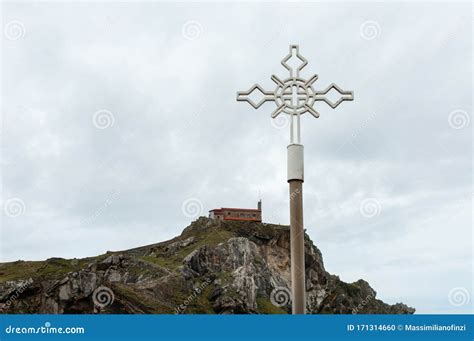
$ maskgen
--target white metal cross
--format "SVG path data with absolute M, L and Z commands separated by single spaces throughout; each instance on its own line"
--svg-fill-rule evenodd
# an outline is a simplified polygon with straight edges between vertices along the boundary
M 276 87 L 274 91 L 266 91 L 260 85 L 256 83 L 247 91 L 242 91 L 237 93 L 237 101 L 246 101 L 253 107 L 257 109 L 267 101 L 273 101 L 277 107 L 272 113 L 270 117 L 275 118 L 282 113 L 290 115 L 290 143 L 301 143 L 300 122 L 300 116 L 305 113 L 308 112 L 317 119 L 320 115 L 313 107 L 316 101 L 323 101 L 328 104 L 331 108 L 335 108 L 344 101 L 353 101 L 353 91 L 344 91 L 332 82 L 326 89 L 319 91 L 315 90 L 312 85 L 318 79 L 318 75 L 314 75 L 307 80 L 300 77 L 300 72 L 308 63 L 306 59 L 300 54 L 298 45 L 290 45 L 289 54 L 282 59 L 281 63 L 289 72 L 289 77 L 282 80 L 275 75 L 271 75 L 271 79 L 276 83 Z M 332 91 L 337 91 L 340 96 L 338 100 L 333 103 L 326 95 Z M 254 95 L 258 95 L 259 91 L 262 97 L 256 102 L 249 98 Z M 297 61 L 297 66 L 291 66 L 289 63 L 295 57 Z
M 289 72 L 289 77 L 282 80 L 273 74 L 271 78 L 276 84 L 275 91 L 266 91 L 260 85 L 255 84 L 247 91 L 237 92 L 237 101 L 246 101 L 256 109 L 268 101 L 273 101 L 276 105 L 276 109 L 271 113 L 272 119 L 283 113 L 290 116 L 290 143 L 287 148 L 287 161 L 288 172 L 287 176 L 290 192 L 290 232 L 292 303 L 292 314 L 304 314 L 306 310 L 305 265 L 305 249 L 303 215 L 303 196 L 302 192 L 304 179 L 304 148 L 301 143 L 300 122 L 300 116 L 307 112 L 317 118 L 319 114 L 313 107 L 316 101 L 324 101 L 332 108 L 336 108 L 341 102 L 353 100 L 353 93 L 349 91 L 343 91 L 334 83 L 328 86 L 325 90 L 319 91 L 314 90 L 313 83 L 319 78 L 315 74 L 307 80 L 300 77 L 300 72 L 307 64 L 307 60 L 299 54 L 299 45 L 290 45 L 289 54 L 280 62 Z M 327 96 L 333 90 L 339 94 L 339 99 L 333 103 Z M 255 101 L 250 98 L 257 94 L 253 92 L 260 92 L 260 99 Z

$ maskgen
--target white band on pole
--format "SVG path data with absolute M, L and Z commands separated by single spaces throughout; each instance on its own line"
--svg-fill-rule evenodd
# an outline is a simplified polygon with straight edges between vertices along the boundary
M 288 181 L 297 180 L 304 181 L 304 146 L 300 144 L 291 144 L 287 146 L 288 154 Z

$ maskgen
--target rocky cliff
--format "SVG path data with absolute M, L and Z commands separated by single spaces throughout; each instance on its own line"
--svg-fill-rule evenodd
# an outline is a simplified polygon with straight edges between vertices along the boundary
M 7 313 L 136 313 L 166 314 L 181 313 L 220 314 L 289 313 L 291 309 L 289 244 L 289 226 L 244 222 L 219 222 L 201 217 L 184 230 L 180 236 L 169 241 L 120 252 L 111 252 L 92 258 L 68 260 L 54 257 L 43 262 L 31 262 L 21 261 L 0 264 L 0 312 Z M 305 235 L 307 306 L 308 313 L 315 314 L 412 314 L 415 310 L 401 303 L 390 305 L 377 299 L 375 291 L 363 279 L 353 283 L 346 283 L 325 271 L 321 253 L 309 238 Z

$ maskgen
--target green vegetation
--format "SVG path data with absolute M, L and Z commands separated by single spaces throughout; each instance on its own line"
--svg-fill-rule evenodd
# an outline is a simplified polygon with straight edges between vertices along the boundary
M 282 307 L 278 307 L 272 304 L 270 300 L 268 298 L 264 298 L 260 297 L 261 298 L 257 298 L 257 309 L 260 314 L 287 314 L 287 310 L 286 312 Z
M 225 230 L 221 230 L 219 231 L 215 230 L 211 230 L 199 235 L 197 240 L 196 240 L 191 244 L 184 248 L 179 251 L 176 255 L 180 260 L 184 259 L 188 254 L 202 246 L 215 246 L 235 236 L 235 234 L 229 231 Z
M 148 255 L 150 256 L 144 256 L 140 258 L 143 260 L 152 263 L 169 270 L 172 271 L 176 270 L 181 264 L 180 262 L 173 257 L 159 257 Z
M 345 290 L 347 293 L 349 297 L 359 297 L 360 295 L 361 290 L 360 287 L 352 283 L 347 283 L 340 281 L 340 285 L 341 289 Z
M 108 256 L 106 255 L 100 255 L 100 256 L 81 259 L 74 259 L 52 258 L 45 261 L 18 261 L 6 263 L 0 263 L 0 282 L 27 279 L 31 277 L 32 279 L 43 277 L 50 279 L 62 279 L 67 273 L 77 271 L 87 266 L 87 264 L 93 261 L 99 261 Z
M 199 314 L 215 314 L 211 303 L 208 298 L 212 290 L 212 286 L 208 285 L 203 289 L 201 293 L 196 294 L 196 297 L 190 303 L 186 309 L 186 313 Z
M 116 283 L 112 288 L 114 292 L 116 300 L 119 301 L 125 300 L 131 304 L 131 306 L 137 307 L 145 313 L 158 314 L 171 314 L 175 312 L 173 308 L 158 301 L 153 299 L 153 296 L 143 295 L 143 291 L 134 288 L 123 284 Z
M 0 282 L 22 279 L 27 279 L 31 277 L 37 277 L 37 272 L 44 263 L 39 261 L 35 262 L 31 261 L 15 261 L 17 262 L 6 263 L 0 264 Z
M 143 260 L 165 268 L 173 272 L 181 265 L 184 258 L 193 251 L 203 246 L 214 246 L 235 236 L 234 234 L 225 230 L 220 231 L 210 230 L 195 236 L 197 239 L 193 243 L 181 249 L 175 254 L 167 256 L 164 250 L 159 251 L 155 250 L 156 255 L 148 255 L 140 257 Z

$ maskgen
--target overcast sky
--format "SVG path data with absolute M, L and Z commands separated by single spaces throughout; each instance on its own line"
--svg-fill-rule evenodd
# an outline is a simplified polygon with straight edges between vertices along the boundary
M 289 141 L 288 121 L 269 119 L 275 104 L 268 102 L 258 110 L 235 100 L 236 91 L 246 90 L 256 82 L 273 91 L 272 73 L 284 78 L 288 72 L 279 64 L 291 44 L 300 44 L 300 53 L 310 61 L 301 76 L 320 75 L 313 87 L 323 90 L 333 81 L 345 90 L 354 90 L 355 101 L 342 103 L 335 111 L 321 101 L 316 106 L 322 117 L 302 116 L 302 141 L 305 146 L 304 210 L 307 232 L 322 252 L 327 270 L 349 283 L 363 277 L 386 303 L 406 302 L 420 313 L 472 313 L 472 63 L 471 4 L 295 3 L 262 4 L 151 3 L 136 4 L 111 2 L 102 4 L 76 3 L 2 4 L 2 216 L 1 261 L 82 257 L 163 241 L 179 234 L 196 216 L 216 207 L 254 207 L 261 196 L 265 222 L 288 224 L 288 187 L 286 181 L 286 146 Z

